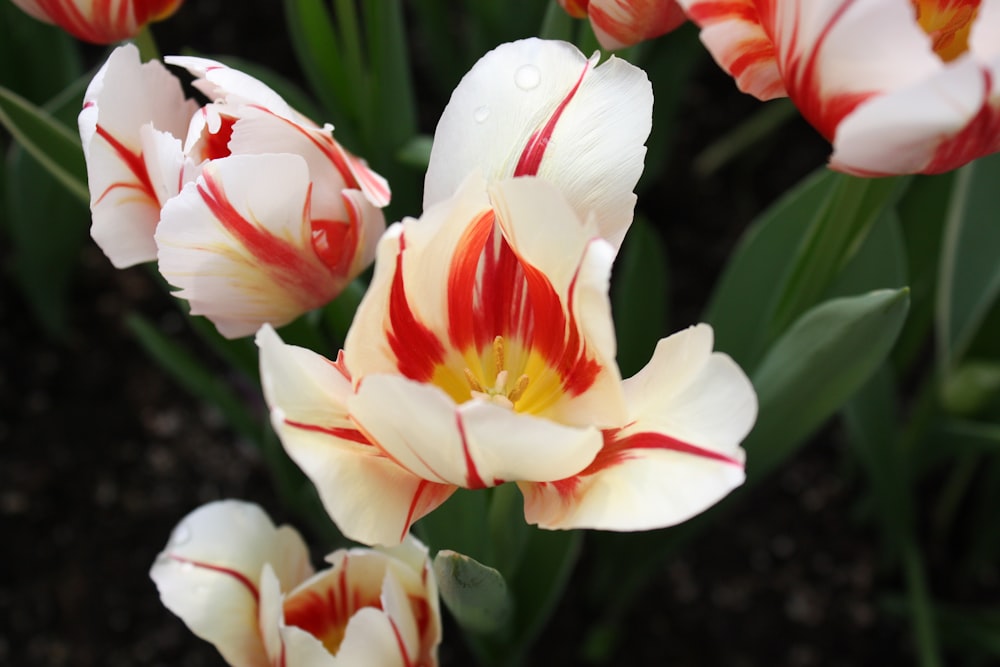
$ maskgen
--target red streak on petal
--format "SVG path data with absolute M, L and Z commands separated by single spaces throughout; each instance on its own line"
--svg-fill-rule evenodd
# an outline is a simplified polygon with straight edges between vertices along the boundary
M 214 133 L 209 132 L 206 128 L 203 134 L 204 138 L 201 160 L 209 160 L 220 159 L 230 155 L 229 143 L 232 137 L 234 127 L 237 119 L 230 116 L 222 115 L 220 129 Z
M 991 106 L 990 101 L 993 88 L 993 82 L 990 72 L 984 69 L 982 73 L 984 80 L 983 103 L 976 115 L 960 132 L 942 142 L 936 149 L 928 165 L 920 172 L 926 174 L 934 174 L 952 170 L 977 158 L 1000 151 L 1000 108 Z
M 688 454 L 742 467 L 743 463 L 739 460 L 718 452 L 683 441 L 664 433 L 645 431 L 620 436 L 621 429 L 611 429 L 603 432 L 604 446 L 595 459 L 580 475 L 584 476 L 596 473 L 603 469 L 616 465 L 630 458 L 632 451 L 658 449 Z
M 513 175 L 514 177 L 525 176 L 533 176 L 537 174 L 546 149 L 558 121 L 565 109 L 576 93 L 591 67 L 591 63 L 588 61 L 573 87 L 558 105 L 544 126 L 539 130 L 532 134 L 523 150 Z
M 436 367 L 444 358 L 445 349 L 441 342 L 429 328 L 417 319 L 410 307 L 407 297 L 403 274 L 405 250 L 405 234 L 399 237 L 400 246 L 396 259 L 396 266 L 390 290 L 389 305 L 389 324 L 388 341 L 397 359 L 400 372 L 410 379 L 425 382 L 432 378 Z
M 618 7 L 618 12 L 623 12 L 627 15 L 619 19 L 613 16 L 597 5 L 590 5 L 589 10 L 590 21 L 595 28 L 610 36 L 621 46 L 630 46 L 645 40 L 654 38 L 672 31 L 686 21 L 686 15 L 674 0 L 633 0 Z
M 695 3 L 688 12 L 688 17 L 697 24 L 701 26 L 726 20 L 738 19 L 753 23 L 759 22 L 757 11 L 752 0 L 723 0 L 715 2 L 708 1 Z
M 176 10 L 182 0 L 128 0 L 116 3 L 111 0 L 95 0 L 91 3 L 83 3 L 71 0 L 36 0 L 37 6 L 51 21 L 73 35 L 85 41 L 102 44 L 118 41 L 133 36 L 138 28 L 150 21 L 164 18 Z M 87 12 L 81 11 L 87 6 Z
M 136 183 L 117 182 L 111 185 L 95 199 L 95 204 L 99 203 L 106 195 L 114 189 L 120 187 L 137 189 L 154 202 L 159 203 L 141 152 L 132 151 L 124 145 L 101 126 L 97 124 L 96 131 L 97 135 L 104 139 L 124 163 L 135 178 Z
M 420 498 L 427 487 L 431 482 L 427 480 L 421 479 L 417 486 L 416 490 L 409 506 L 405 522 L 399 540 L 403 540 L 408 532 L 414 520 L 414 516 L 419 503 Z
M 349 441 L 368 446 L 374 445 L 365 435 L 356 429 L 341 427 L 326 427 L 318 425 L 294 421 L 286 419 L 285 422 L 288 426 L 306 431 L 324 433 L 333 437 Z
M 477 270 L 488 240 L 492 239 L 495 217 L 494 211 L 491 209 L 484 212 L 468 226 L 456 245 L 448 277 L 447 293 L 449 321 L 449 337 L 453 346 L 460 350 L 481 345 L 485 336 L 489 335 L 489 325 L 478 328 L 481 334 L 477 336 L 477 323 L 481 318 L 483 299 L 476 301 L 477 281 Z M 499 284 L 492 276 L 483 280 L 488 285 L 493 286 Z M 507 302 L 497 300 L 490 304 L 503 308 L 507 308 Z M 493 322 L 493 337 L 501 331 Z
M 414 667 L 413 663 L 409 656 L 403 639 L 395 621 L 392 617 L 388 617 L 397 642 L 398 647 L 403 661 L 404 667 Z
M 466 488 L 473 489 L 482 489 L 487 487 L 478 472 L 475 463 L 472 458 L 469 449 L 463 421 L 460 415 L 456 413 L 456 424 L 462 443 L 463 455 L 466 468 Z
M 217 572 L 232 577 L 245 587 L 252 596 L 255 602 L 259 602 L 259 594 L 256 585 L 244 574 L 233 569 L 189 559 L 175 554 L 167 554 L 168 558 L 175 561 L 192 565 L 199 568 Z
M 252 223 L 240 214 L 229 200 L 221 184 L 210 169 L 203 172 L 204 185 L 198 184 L 197 189 L 206 205 L 214 216 L 261 265 L 261 269 L 268 272 L 274 280 L 286 286 L 305 301 L 311 296 L 324 296 L 320 288 L 330 277 L 318 274 L 317 270 L 301 254 L 301 250 L 288 242 L 277 237 L 261 227 Z M 308 197 L 304 208 L 309 208 Z

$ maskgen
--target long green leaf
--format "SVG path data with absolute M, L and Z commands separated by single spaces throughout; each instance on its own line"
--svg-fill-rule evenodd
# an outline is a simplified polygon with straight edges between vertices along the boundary
M 8 89 L 0 85 L 0 121 L 25 149 L 51 174 L 77 198 L 82 202 L 89 204 L 90 197 L 87 185 L 86 169 L 79 137 L 55 119 L 49 113 Z
M 936 321 L 938 361 L 942 370 L 946 375 L 962 357 L 1000 292 L 1000 229 L 996 185 L 1000 180 L 1000 153 L 966 165 L 958 173 L 947 217 L 939 278 Z
M 753 382 L 758 394 L 760 409 L 756 426 L 745 442 L 748 477 L 759 478 L 787 458 L 796 446 L 835 412 L 871 375 L 886 358 L 904 322 L 909 303 L 908 289 L 876 291 L 865 295 L 828 301 L 807 312 L 778 340 L 752 375 Z

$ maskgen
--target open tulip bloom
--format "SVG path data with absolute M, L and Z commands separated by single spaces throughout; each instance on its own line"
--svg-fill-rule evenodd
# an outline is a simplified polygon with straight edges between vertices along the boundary
M 185 57 L 166 59 L 195 75 L 194 86 L 211 101 L 202 107 L 184 98 L 179 81 L 158 62 L 140 64 L 136 48 L 128 45 L 115 50 L 88 89 L 79 121 L 92 197 L 92 236 L 118 268 L 158 259 L 160 272 L 190 304 L 192 313 L 207 316 L 227 338 L 249 335 L 266 322 L 279 326 L 331 300 L 373 260 L 375 243 L 386 225 L 380 208 L 390 201 L 387 182 L 335 142 L 329 126 L 319 127 L 293 109 L 274 91 L 246 74 L 209 60 Z
M 712 330 L 703 324 L 661 340 L 647 368 L 623 384 L 615 360 L 615 341 L 607 291 L 614 251 L 591 220 L 580 220 L 556 186 L 538 177 L 501 180 L 487 187 L 481 176 L 472 175 L 452 198 L 430 207 L 420 219 L 393 224 L 379 243 L 374 276 L 336 363 L 303 348 L 285 345 L 269 326 L 258 332 L 262 377 L 273 424 L 289 454 L 314 482 L 328 512 L 347 536 L 366 543 L 398 544 L 412 523 L 441 504 L 458 487 L 478 489 L 516 481 L 524 496 L 526 520 L 546 528 L 651 529 L 683 521 L 717 501 L 743 480 L 743 453 L 738 445 L 754 423 L 757 401 L 749 380 L 728 356 L 712 352 Z
M 167 18 L 179 8 L 183 0 L 12 0 L 13 3 L 38 20 L 54 24 L 81 40 L 99 44 L 107 44 L 133 37 L 149 23 Z
M 1000 0 L 679 0 L 692 19 L 702 27 L 702 39 L 720 65 L 735 77 L 741 89 L 763 99 L 788 95 L 809 122 L 833 144 L 832 168 L 864 176 L 944 172 L 1000 149 Z
M 288 526 L 277 527 L 257 505 L 236 501 L 218 501 L 198 508 L 180 522 L 150 571 L 164 604 L 187 624 L 194 633 L 215 645 L 225 660 L 234 667 L 262 667 L 276 664 L 285 667 L 434 667 L 441 633 L 437 586 L 423 545 L 410 536 L 394 549 L 376 550 L 359 548 L 337 551 L 326 558 L 330 566 L 316 573 L 310 564 L 307 547 L 297 532 Z

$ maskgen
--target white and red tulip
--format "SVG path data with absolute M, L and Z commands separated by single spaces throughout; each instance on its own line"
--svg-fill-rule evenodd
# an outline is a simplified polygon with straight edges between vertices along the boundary
M 557 185 L 582 220 L 594 216 L 600 234 L 618 248 L 632 220 L 636 196 L 632 193 L 643 169 L 646 142 L 651 126 L 653 98 L 651 84 L 643 71 L 614 56 L 598 67 L 596 55 L 588 60 L 576 47 L 565 42 L 529 39 L 501 45 L 481 58 L 457 86 L 437 125 L 425 181 L 424 210 L 452 196 L 470 173 L 478 168 L 489 181 L 522 176 L 539 176 Z
M 743 481 L 743 452 L 738 445 L 756 419 L 756 396 L 747 378 L 727 356 L 712 352 L 712 331 L 704 324 L 663 340 L 646 369 L 623 384 L 615 360 L 615 340 L 607 291 L 615 248 L 600 236 L 593 220 L 582 220 L 555 185 L 541 178 L 502 179 L 488 186 L 480 175 L 472 175 L 452 198 L 430 207 L 419 220 L 409 219 L 391 226 L 379 244 L 374 279 L 356 315 L 341 356 L 334 363 L 306 349 L 285 345 L 269 327 L 258 333 L 263 383 L 274 426 L 289 454 L 314 482 L 330 515 L 347 536 L 366 543 L 394 544 L 403 539 L 412 523 L 438 506 L 458 487 L 478 489 L 515 481 L 524 494 L 526 519 L 545 528 L 649 529 L 678 523 L 703 510 Z
M 236 501 L 218 501 L 200 507 L 180 522 L 150 572 L 166 607 L 182 619 L 195 634 L 213 644 L 232 667 L 435 667 L 441 631 L 437 589 L 424 546 L 410 536 L 399 547 L 383 550 L 357 548 L 337 551 L 326 558 L 330 566 L 316 573 L 310 564 L 307 546 L 291 526 L 275 527 L 268 516 L 255 504 Z
M 763 99 L 788 95 L 804 115 L 833 145 L 832 168 L 864 176 L 912 173 L 940 173 L 1000 150 L 1000 0 L 679 0 L 693 21 L 702 26 L 702 39 L 719 64 L 735 77 L 740 88 Z
M 602 47 L 609 50 L 621 49 L 670 32 L 686 21 L 686 16 L 675 0 L 559 0 L 559 3 L 567 13 L 576 18 L 589 18 L 594 33 Z
M 168 18 L 179 8 L 184 0 L 11 0 L 14 4 L 36 19 L 56 25 L 81 40 L 99 44 L 108 44 L 133 37 L 149 23 Z
M 117 267 L 158 259 L 161 273 L 190 302 L 193 314 L 206 315 L 227 338 L 249 335 L 264 323 L 283 325 L 306 311 L 329 302 L 373 260 L 376 240 L 386 226 L 381 209 L 391 196 L 385 180 L 336 143 L 329 126 L 320 127 L 291 108 L 278 94 L 251 76 L 204 58 L 172 57 L 167 62 L 187 69 L 195 78 L 194 85 L 211 101 L 202 107 L 184 99 L 178 80 L 157 62 L 140 64 L 136 48 L 127 45 L 116 50 L 88 89 L 80 121 L 92 197 L 93 237 Z

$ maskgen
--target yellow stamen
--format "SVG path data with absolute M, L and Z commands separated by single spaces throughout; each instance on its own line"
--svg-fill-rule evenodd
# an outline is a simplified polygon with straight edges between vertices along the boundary
M 920 27 L 932 38 L 934 51 L 946 62 L 956 59 L 968 50 L 968 41 L 971 28 L 978 14 L 980 0 L 912 0 Z

